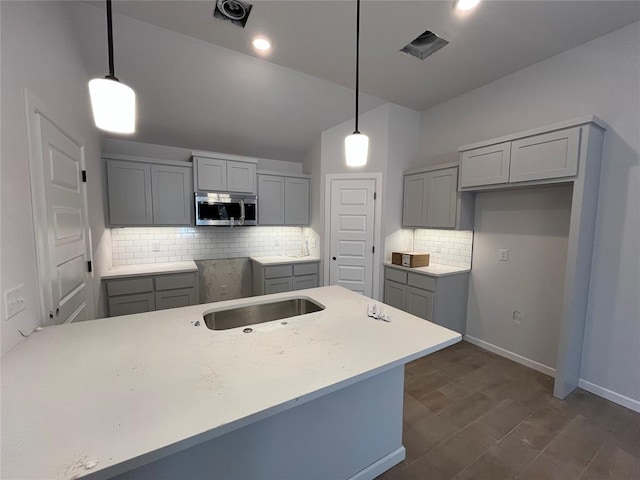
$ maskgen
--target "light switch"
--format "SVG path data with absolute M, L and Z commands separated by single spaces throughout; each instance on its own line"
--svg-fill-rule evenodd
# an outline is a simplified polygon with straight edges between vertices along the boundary
M 4 296 L 5 304 L 5 317 L 7 320 L 11 318 L 17 314 L 25 309 L 24 285 L 21 284 L 11 289 L 4 292 Z
M 499 255 L 498 259 L 501 261 L 508 261 L 508 249 L 500 249 L 499 251 Z
M 153 240 L 152 242 L 151 240 L 152 251 L 155 252 L 159 252 L 160 250 L 160 241 L 158 240 Z

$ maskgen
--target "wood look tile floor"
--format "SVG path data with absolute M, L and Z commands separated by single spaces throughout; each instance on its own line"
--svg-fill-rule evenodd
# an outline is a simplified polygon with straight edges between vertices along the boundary
M 377 480 L 509 480 L 640 480 L 640 414 L 579 389 L 562 401 L 552 397 L 553 379 L 545 375 L 465 342 L 461 343 L 408 364 L 405 370 L 405 393 L 403 443 L 406 449 L 406 460 L 380 476 Z

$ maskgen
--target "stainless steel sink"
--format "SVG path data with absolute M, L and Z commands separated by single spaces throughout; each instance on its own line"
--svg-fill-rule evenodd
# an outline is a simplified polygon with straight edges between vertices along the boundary
M 275 320 L 288 318 L 324 310 L 324 307 L 308 299 L 302 298 L 291 299 L 234 308 L 208 313 L 204 315 L 204 320 L 207 327 L 213 330 L 224 330 L 244 326 L 248 326 Z

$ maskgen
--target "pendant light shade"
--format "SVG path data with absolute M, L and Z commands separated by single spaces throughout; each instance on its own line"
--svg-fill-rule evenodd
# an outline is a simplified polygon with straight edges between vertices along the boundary
M 90 95 L 94 119 L 95 124 L 99 129 L 116 133 L 127 134 L 135 132 L 136 105 L 135 92 L 128 86 L 117 81 L 107 78 L 96 78 L 89 82 Z
M 89 83 L 90 96 L 95 124 L 99 129 L 115 133 L 128 134 L 135 132 L 136 112 L 136 96 L 134 91 L 128 86 L 120 82 L 115 76 L 114 69 L 112 14 L 111 0 L 106 0 L 109 70 L 109 74 L 103 78 L 92 79 Z
M 350 167 L 357 167 L 366 165 L 367 161 L 369 140 L 368 136 L 360 133 L 358 129 L 358 113 L 359 91 L 359 42 L 360 20 L 360 0 L 357 0 L 356 25 L 356 68 L 355 103 L 355 129 L 353 133 L 345 138 L 345 151 L 346 165 Z
M 360 133 L 355 133 L 345 137 L 345 145 L 346 165 L 352 167 L 357 167 L 366 165 L 367 161 L 369 140 L 368 136 Z

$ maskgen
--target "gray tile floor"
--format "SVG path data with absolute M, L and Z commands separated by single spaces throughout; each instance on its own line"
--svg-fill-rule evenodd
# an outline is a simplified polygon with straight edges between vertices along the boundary
M 407 451 L 406 460 L 377 478 L 381 480 L 447 479 L 484 480 L 520 479 L 525 480 L 640 480 L 640 414 L 578 389 L 562 402 L 552 396 L 553 378 L 498 356 L 465 342 L 460 343 L 409 364 L 405 371 L 405 394 L 403 443 Z

